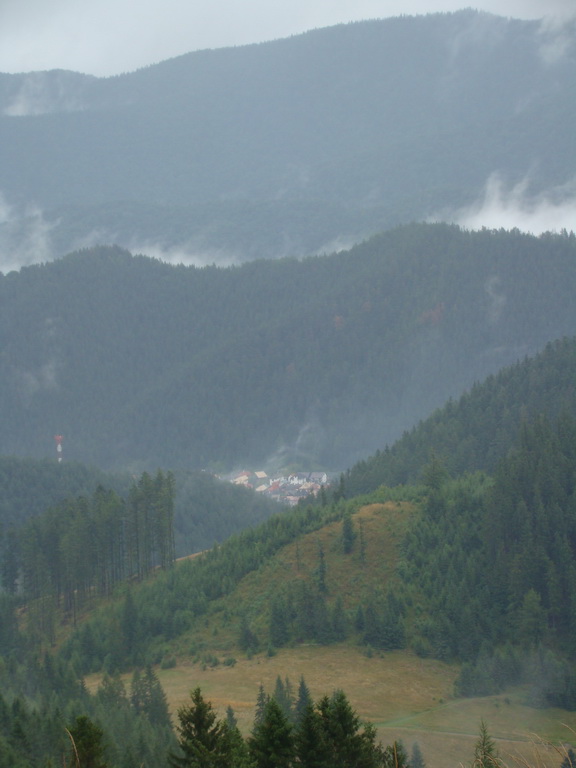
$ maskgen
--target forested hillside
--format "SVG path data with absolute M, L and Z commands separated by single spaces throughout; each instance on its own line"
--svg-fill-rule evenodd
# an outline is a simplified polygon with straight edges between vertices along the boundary
M 477 473 L 449 480 L 440 465 L 432 464 L 421 487 L 384 488 L 371 495 L 294 510 L 229 540 L 221 547 L 172 569 L 115 602 L 78 629 L 61 651 L 77 670 L 122 669 L 150 661 L 168 663 L 171 653 L 215 663 L 232 652 L 259 653 L 298 643 L 329 644 L 347 642 L 364 646 L 370 652 L 410 648 L 420 656 L 463 664 L 456 688 L 458 695 L 487 695 L 521 683 L 531 683 L 530 702 L 576 710 L 574 659 L 574 586 L 576 555 L 573 517 L 576 429 L 574 418 L 562 417 L 554 426 L 542 416 L 523 427 L 519 444 L 499 465 L 493 477 Z
M 497 173 L 508 191 L 524 180 L 527 197 L 545 194 L 561 201 L 575 172 L 571 116 L 574 112 L 574 27 L 568 23 L 562 29 L 465 10 L 458 13 L 396 18 L 341 25 L 263 44 L 191 53 L 129 74 L 102 79 L 59 71 L 0 76 L 0 176 L 7 209 L 0 232 L 3 258 L 44 259 L 87 244 L 117 243 L 130 248 L 147 246 L 208 261 L 307 254 L 335 243 L 350 243 L 391 226 L 460 208 L 481 198 L 487 181 Z
M 576 415 L 576 338 L 572 337 L 549 343 L 542 352 L 532 358 L 527 358 L 476 384 L 458 399 L 450 401 L 391 445 L 355 465 L 345 475 L 346 492 L 352 496 L 372 491 L 382 485 L 397 485 L 421 481 L 430 462 L 440 462 L 449 474 L 454 475 L 481 470 L 493 472 L 498 464 L 517 443 L 524 422 L 542 414 L 553 420 L 562 415 Z
M 126 492 L 129 486 L 128 476 L 117 476 L 74 462 L 64 462 L 59 464 L 54 457 L 40 460 L 1 456 L 0 461 L 0 532 L 17 526 L 67 499 L 91 494 L 100 485 L 113 489 L 120 493 Z
M 109 731 L 113 760 L 127 768 L 136 749 L 145 765 L 161 764 L 172 740 L 165 698 L 154 671 L 225 667 L 232 681 L 237 661 L 272 658 L 283 648 L 340 646 L 379 660 L 391 651 L 405 658 L 436 659 L 453 665 L 454 696 L 490 696 L 516 687 L 515 696 L 531 706 L 576 709 L 575 626 L 576 532 L 574 526 L 576 420 L 571 409 L 574 338 L 549 344 L 542 353 L 495 376 L 433 416 L 437 435 L 444 435 L 442 415 L 449 414 L 455 456 L 466 441 L 477 444 L 479 461 L 486 460 L 486 432 L 472 416 L 478 408 L 497 421 L 508 402 L 512 413 L 501 421 L 499 446 L 492 446 L 490 474 L 470 471 L 463 460 L 452 465 L 432 450 L 418 485 L 382 486 L 369 494 L 354 495 L 351 482 L 355 470 L 313 502 L 287 510 L 193 558 L 174 563 L 173 531 L 177 477 L 162 471 L 133 480 L 126 498 L 100 486 L 91 496 L 70 499 L 33 518 L 12 535 L 1 561 L 0 639 L 5 697 L 17 703 L 3 713 L 0 745 L 13 760 L 27 752 L 41 757 L 63 751 L 63 721 L 76 733 L 79 717 L 93 717 Z M 77 676 L 99 671 L 103 676 L 95 696 L 78 686 Z M 401 472 L 405 438 L 389 450 Z M 204 472 L 198 498 L 215 487 Z M 119 672 L 132 674 L 129 697 Z M 33 702 L 43 702 L 40 721 Z M 417 470 L 409 463 L 404 476 L 408 478 Z M 193 486 L 194 477 L 181 477 Z
M 5 408 L 0 452 L 41 457 L 53 452 L 53 434 L 64 434 L 67 459 L 132 471 L 207 467 L 228 468 L 249 462 L 339 470 L 389 443 L 438 406 L 489 374 L 541 349 L 552 339 L 576 333 L 576 237 L 565 234 L 534 237 L 515 231 L 468 232 L 446 225 L 410 225 L 379 235 L 347 252 L 302 260 L 263 261 L 226 269 L 173 267 L 114 248 L 87 250 L 46 265 L 32 267 L 0 277 L 0 395 Z
M 93 567 L 103 568 L 103 559 L 119 555 L 96 555 L 97 546 L 107 549 L 110 538 L 119 542 L 127 525 L 127 504 L 135 476 L 127 474 L 111 474 L 74 462 L 57 462 L 55 458 L 39 460 L 0 456 L 0 560 L 3 586 L 11 591 L 15 589 L 22 536 L 28 537 L 27 549 L 38 575 L 36 583 L 49 584 L 46 577 L 51 561 L 59 561 L 61 542 L 56 532 L 72 525 L 61 521 L 74 516 L 80 521 L 92 507 L 94 520 L 78 534 L 71 533 L 67 547 L 79 547 L 86 565 L 92 556 L 98 561 Z M 259 523 L 279 511 L 277 502 L 259 496 L 252 491 L 220 480 L 207 473 L 179 470 L 174 478 L 172 523 L 173 528 L 174 554 L 179 557 L 209 548 L 241 530 Z M 124 573 L 124 566 L 117 566 L 118 573 Z M 162 560 L 153 556 L 155 566 Z M 120 519 L 112 522 L 115 515 Z

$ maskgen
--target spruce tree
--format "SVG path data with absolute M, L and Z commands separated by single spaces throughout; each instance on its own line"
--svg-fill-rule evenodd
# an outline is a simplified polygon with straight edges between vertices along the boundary
M 288 720 L 292 721 L 293 717 L 293 712 L 294 698 L 292 686 L 287 676 L 284 682 L 278 674 L 276 679 L 273 697 L 279 705 Z
M 211 703 L 204 700 L 199 687 L 191 691 L 191 704 L 183 706 L 178 710 L 179 725 L 177 726 L 179 747 L 180 753 L 169 752 L 169 764 L 174 768 L 229 768 L 231 761 L 231 741 L 226 723 L 218 719 Z
M 254 720 L 254 724 L 257 725 L 261 723 L 264 717 L 265 709 L 270 697 L 266 693 L 263 684 L 260 683 L 256 703 L 255 716 Z
M 410 760 L 410 768 L 426 768 L 426 764 L 421 750 L 418 742 L 414 742 L 411 753 Z
M 298 723 L 307 705 L 312 703 L 311 695 L 303 675 L 301 675 L 299 683 L 297 696 L 294 708 L 294 715 L 296 723 Z
M 395 741 L 383 750 L 382 764 L 383 768 L 411 768 L 405 751 L 401 741 Z
M 480 734 L 475 746 L 473 768 L 496 768 L 501 765 L 498 755 L 498 751 L 494 741 L 490 736 L 485 722 L 482 718 L 480 726 Z
M 330 765 L 334 768 L 377 768 L 381 765 L 382 757 L 382 751 L 376 741 L 376 730 L 371 724 L 363 724 L 349 702 L 343 691 L 337 691 L 330 697 L 323 697 L 318 704 L 317 708 L 321 718 L 324 738 L 331 748 Z
M 292 730 L 292 726 L 273 697 L 266 705 L 261 722 L 255 725 L 252 734 L 248 740 L 249 751 L 256 768 L 288 768 L 292 765 L 294 754 L 294 742 Z
M 349 511 L 346 511 L 342 520 L 342 549 L 345 554 L 352 552 L 356 536 L 351 515 Z
M 70 765 L 78 765 L 84 768 L 108 768 L 104 758 L 104 746 L 103 739 L 104 735 L 102 729 L 94 723 L 86 716 L 79 716 L 68 730 L 68 733 L 72 744 Z
M 327 739 L 321 716 L 309 700 L 300 713 L 295 734 L 295 755 L 299 765 L 303 768 L 330 768 L 332 759 L 332 749 Z

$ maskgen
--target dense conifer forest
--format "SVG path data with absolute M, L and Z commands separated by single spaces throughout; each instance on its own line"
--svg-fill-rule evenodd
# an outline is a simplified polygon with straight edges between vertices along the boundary
M 417 742 L 410 751 L 394 733 L 420 707 L 443 720 L 442 739 L 453 735 L 456 707 L 482 698 L 511 709 L 510 699 L 559 719 L 576 711 L 576 236 L 565 230 L 541 234 L 423 222 L 475 208 L 491 183 L 533 202 L 565 200 L 573 183 L 574 23 L 553 27 L 469 11 L 348 24 L 263 44 L 191 54 L 106 80 L 58 71 L 0 77 L 0 269 L 0 768 L 427 768 Z M 327 691 L 323 658 L 336 649 L 348 654 L 334 674 L 363 665 L 365 687 L 376 668 L 412 663 L 400 686 L 420 688 L 420 671 L 444 683 L 385 723 L 378 708 L 361 718 L 342 685 Z M 235 469 L 287 473 L 326 470 L 330 482 L 289 509 L 219 478 Z M 278 674 L 273 690 L 260 682 L 240 725 L 232 704 L 271 663 L 301 663 L 306 651 L 321 674 L 313 697 L 305 679 Z M 457 764 L 485 768 L 504 765 L 483 716 L 476 742 Z M 213 693 L 222 678 L 227 687 L 217 703 L 195 682 L 185 703 L 165 691 L 201 674 Z M 573 732 L 555 742 L 547 768 L 573 768 Z M 141 253 L 167 254 L 173 264 Z M 240 667 L 247 677 L 233 688 Z
M 6 408 L 0 446 L 3 452 L 42 458 L 53 452 L 53 434 L 63 434 L 67 459 L 137 474 L 162 468 L 223 470 L 247 463 L 339 471 L 388 444 L 445 401 L 522 356 L 538 352 L 549 340 L 576 333 L 575 237 L 566 233 L 536 237 L 513 231 L 467 231 L 441 224 L 405 226 L 379 235 L 345 252 L 301 260 L 262 261 L 228 269 L 175 267 L 114 248 L 101 248 L 73 254 L 57 262 L 29 268 L 0 277 L 1 396 Z
M 154 669 L 176 664 L 182 637 L 187 637 L 193 662 L 219 663 L 198 640 L 209 617 L 233 636 L 238 655 L 271 654 L 288 645 L 351 643 L 376 654 L 407 648 L 422 658 L 434 658 L 461 665 L 454 695 L 484 695 L 529 683 L 531 702 L 576 710 L 573 637 L 575 560 L 574 512 L 576 421 L 559 379 L 553 376 L 534 393 L 534 411 L 519 408 L 512 435 L 497 444 L 500 456 L 489 473 L 470 464 L 460 470 L 449 468 L 438 452 L 425 422 L 416 432 L 428 447 L 428 461 L 419 470 L 419 485 L 381 486 L 360 496 L 351 491 L 356 468 L 314 500 L 284 511 L 196 557 L 175 564 L 174 533 L 175 476 L 161 471 L 134 480 L 125 497 L 100 485 L 91 496 L 69 499 L 26 521 L 11 535 L 2 560 L 3 591 L 0 642 L 6 686 L 3 722 L 7 756 L 27 767 L 32 753 L 44 759 L 68 749 L 67 733 L 109 739 L 102 748 L 113 766 L 131 766 L 135 751 L 144 765 L 180 764 L 188 733 L 183 718 L 174 735 Z M 496 410 L 544 371 L 569 371 L 574 359 L 574 338 L 548 345 L 539 355 L 500 373 L 430 418 L 433 424 L 451 423 L 452 433 L 468 440 L 469 401 L 477 400 Z M 286 766 L 291 764 L 304 728 L 316 728 L 339 699 L 329 697 L 305 709 L 308 720 L 292 721 L 282 709 L 281 690 L 261 712 L 284 734 Z M 264 736 L 257 722 L 248 740 L 213 719 L 221 750 L 239 750 L 248 765 L 262 761 L 258 739 Z M 372 755 L 366 765 L 387 765 L 388 748 L 378 747 L 369 726 L 363 731 L 348 709 L 356 732 Z M 78 680 L 96 670 L 102 675 L 99 691 L 88 695 Z M 190 709 L 179 712 L 180 719 L 207 705 L 197 690 Z M 129 694 L 117 675 L 133 675 Z M 286 563 L 291 561 L 296 579 L 285 579 Z M 257 580 L 248 592 L 240 588 L 247 577 Z M 342 573 L 354 587 L 341 592 Z M 267 585 L 264 594 L 258 584 L 259 573 Z M 42 686 L 54 691 L 50 700 Z
M 524 421 L 543 414 L 553 421 L 561 415 L 576 415 L 576 338 L 567 337 L 550 343 L 536 356 L 519 361 L 482 382 L 478 382 L 458 399 L 452 399 L 426 419 L 405 433 L 398 441 L 355 465 L 346 472 L 345 480 L 347 492 L 352 495 L 373 491 L 381 485 L 397 485 L 422 481 L 424 469 L 434 455 L 443 462 L 447 471 L 454 475 L 482 470 L 492 473 L 501 459 L 515 446 L 520 436 Z

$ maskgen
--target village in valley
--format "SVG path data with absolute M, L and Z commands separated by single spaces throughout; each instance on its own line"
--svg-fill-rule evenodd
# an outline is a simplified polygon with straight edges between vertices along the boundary
M 302 499 L 312 495 L 317 496 L 330 483 L 327 473 L 322 471 L 308 472 L 296 472 L 288 474 L 278 474 L 270 475 L 264 471 L 243 470 L 227 477 L 234 484 L 249 488 L 285 505 L 294 506 Z

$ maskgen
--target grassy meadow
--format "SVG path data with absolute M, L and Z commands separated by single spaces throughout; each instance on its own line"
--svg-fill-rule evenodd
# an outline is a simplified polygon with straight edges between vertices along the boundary
M 289 544 L 257 570 L 248 574 L 230 595 L 213 603 L 208 613 L 195 628 L 165 647 L 166 654 L 172 654 L 176 666 L 156 669 L 174 717 L 179 706 L 188 701 L 190 691 L 198 686 L 223 717 L 229 704 L 233 708 L 241 729 L 246 735 L 252 726 L 259 685 L 272 695 L 277 677 L 289 678 L 295 692 L 303 675 L 314 699 L 342 688 L 361 718 L 374 724 L 384 745 L 401 738 L 409 754 L 415 741 L 419 742 L 428 768 L 453 768 L 471 763 L 481 719 L 485 720 L 507 766 L 559 767 L 563 757 L 561 744 L 576 743 L 576 713 L 531 707 L 528 690 L 518 689 L 502 695 L 473 699 L 455 699 L 452 689 L 460 667 L 431 659 L 422 659 L 410 651 L 370 652 L 352 642 L 323 646 L 309 644 L 279 649 L 271 656 L 264 649 L 250 658 L 237 647 L 239 615 L 249 615 L 251 627 L 261 639 L 267 636 L 267 607 L 273 594 L 286 583 L 301 578 L 310 579 L 317 565 L 319 546 L 324 550 L 329 601 L 340 595 L 346 608 L 353 606 L 359 597 L 392 578 L 399 554 L 399 544 L 415 508 L 409 503 L 388 502 L 364 506 L 353 516 L 357 538 L 352 554 L 342 556 L 341 522 L 332 523 Z M 99 677 L 93 676 L 86 682 L 93 690 L 98 684 Z M 128 689 L 131 674 L 124 677 Z
M 527 690 L 518 689 L 503 695 L 472 699 L 458 699 L 453 696 L 453 683 L 459 668 L 434 660 L 422 659 L 408 651 L 396 651 L 368 656 L 360 649 L 345 644 L 330 647 L 308 646 L 279 650 L 276 655 L 257 654 L 251 658 L 239 657 L 233 666 L 219 665 L 212 667 L 190 661 L 181 663 L 170 669 L 156 669 L 175 719 L 177 708 L 188 701 L 190 691 L 198 685 L 223 718 L 228 706 L 232 706 L 242 731 L 247 735 L 252 725 L 259 684 L 272 694 L 277 676 L 288 677 L 296 692 L 300 676 L 304 677 L 314 699 L 342 688 L 361 718 L 374 724 L 384 745 L 400 738 L 409 753 L 415 741 L 420 745 L 428 768 L 457 768 L 471 763 L 480 723 L 484 719 L 506 765 L 511 767 L 560 768 L 566 744 L 576 742 L 576 714 L 554 709 L 540 709 L 529 706 Z M 92 676 L 87 682 L 91 689 L 97 688 L 100 677 Z M 131 675 L 125 675 L 125 683 L 128 688 Z

